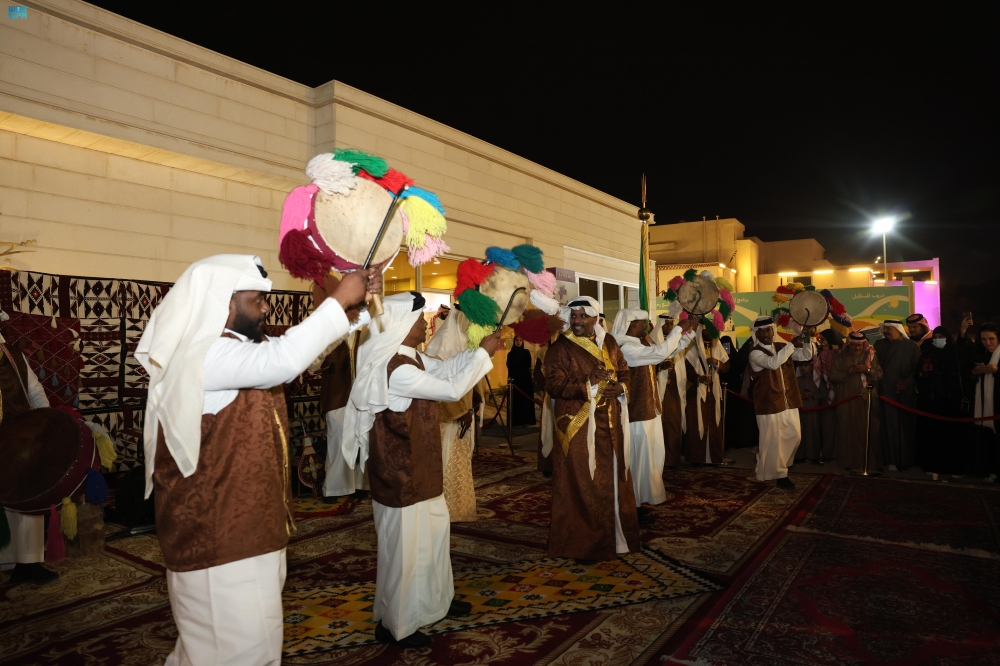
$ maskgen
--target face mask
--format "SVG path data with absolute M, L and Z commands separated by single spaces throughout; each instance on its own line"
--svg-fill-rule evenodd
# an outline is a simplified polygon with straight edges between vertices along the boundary
M 940 349 L 946 347 L 947 340 L 943 338 L 933 338 L 932 341 L 933 346 Z

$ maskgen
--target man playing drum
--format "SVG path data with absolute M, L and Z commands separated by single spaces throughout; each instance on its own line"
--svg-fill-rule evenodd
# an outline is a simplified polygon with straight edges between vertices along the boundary
M 44 567 L 44 515 L 29 515 L 7 510 L 6 517 L 9 524 L 11 539 L 9 544 L 0 551 L 0 568 L 6 570 L 12 567 L 10 582 L 40 584 L 48 583 L 58 578 L 58 574 Z M 0 421 L 13 419 L 31 410 L 50 406 L 44 390 L 35 374 L 28 365 L 23 354 L 5 344 L 4 338 L 0 334 Z
M 283 632 L 281 593 L 286 571 L 285 548 L 294 525 L 290 500 L 288 426 L 282 384 L 297 378 L 329 345 L 352 330 L 344 311 L 381 291 L 381 274 L 376 270 L 360 270 L 344 277 L 334 292 L 306 319 L 279 338 L 265 339 L 261 328 L 270 309 L 265 298 L 272 286 L 257 256 L 218 255 L 192 263 L 154 311 L 134 354 L 150 376 L 145 426 L 147 497 L 155 486 L 157 531 L 167 571 L 168 592 L 179 637 L 166 665 L 225 664 L 248 666 L 280 663 Z

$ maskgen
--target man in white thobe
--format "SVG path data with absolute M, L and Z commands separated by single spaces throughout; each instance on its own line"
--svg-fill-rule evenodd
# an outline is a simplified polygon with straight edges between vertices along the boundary
M 667 500 L 662 476 L 665 456 L 665 449 L 660 400 L 656 377 L 656 366 L 666 360 L 672 358 L 690 343 L 692 336 L 686 334 L 692 326 L 687 320 L 672 329 L 663 342 L 654 345 L 647 334 L 649 316 L 647 311 L 638 309 L 623 309 L 617 313 L 612 332 L 630 369 L 629 401 L 630 464 L 639 522 L 647 525 L 656 522 L 642 504 L 657 505 Z
M 753 392 L 754 403 L 759 432 L 759 450 L 756 468 L 756 479 L 763 481 L 775 480 L 777 488 L 794 491 L 795 485 L 787 478 L 789 465 L 793 463 L 795 452 L 801 440 L 801 428 L 798 411 L 802 404 L 795 372 L 793 361 L 809 361 L 812 357 L 812 343 L 804 345 L 801 337 L 794 338 L 791 344 L 774 343 L 776 329 L 773 319 L 765 316 L 757 318 L 751 327 L 752 347 L 749 357 L 751 375 L 754 383 Z
M 0 571 L 11 571 L 10 583 L 45 584 L 58 578 L 58 574 L 43 566 L 45 538 L 44 516 L 24 514 L 10 510 L 5 510 L 10 532 L 10 542 L 0 550 Z M 0 374 L 9 375 L 9 380 L 0 382 L 4 386 L 14 386 L 16 394 L 0 394 L 0 419 L 14 419 L 18 415 L 27 411 L 50 406 L 47 396 L 37 377 L 28 364 L 25 356 L 19 350 L 8 347 L 0 334 Z
M 427 324 L 422 312 L 425 301 L 422 295 L 410 292 L 384 298 L 384 313 L 373 322 L 369 339 L 359 348 L 358 371 L 345 422 L 344 458 L 352 462 L 360 451 L 362 464 L 367 464 L 378 543 L 376 588 L 374 604 L 375 636 L 378 641 L 408 647 L 425 647 L 431 639 L 418 628 L 437 622 L 447 615 L 467 615 L 472 604 L 454 600 L 454 587 L 450 557 L 450 518 L 443 492 L 442 447 L 437 408 L 437 401 L 457 401 L 493 368 L 491 358 L 499 343 L 498 333 L 486 337 L 478 348 L 441 361 L 415 351 L 426 338 Z
M 286 573 L 285 548 L 294 525 L 289 482 L 289 433 L 282 384 L 297 378 L 324 349 L 351 329 L 344 309 L 359 304 L 369 291 L 381 290 L 381 276 L 374 271 L 360 271 L 344 278 L 335 293 L 302 322 L 277 339 L 264 339 L 262 327 L 270 308 L 265 297 L 272 287 L 257 256 L 217 255 L 194 263 L 182 275 L 152 315 L 134 354 L 150 375 L 144 438 L 148 495 L 155 488 L 157 531 L 165 563 L 169 598 L 179 636 L 166 665 L 212 665 L 252 666 L 280 664 L 283 634 L 282 589 Z

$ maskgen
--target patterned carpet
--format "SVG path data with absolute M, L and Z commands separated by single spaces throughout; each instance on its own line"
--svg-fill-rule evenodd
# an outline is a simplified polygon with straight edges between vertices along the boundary
M 680 587 L 701 578 L 677 575 L 686 565 L 719 578 L 756 553 L 799 498 L 819 477 L 795 477 L 801 491 L 790 495 L 755 481 L 749 471 L 722 468 L 669 472 L 666 480 L 672 499 L 655 511 L 658 523 L 642 533 L 645 542 L 668 558 L 657 565 L 675 575 L 673 592 L 661 577 L 659 593 L 652 585 L 640 586 L 641 594 L 629 599 L 613 598 L 622 588 L 587 590 L 593 597 L 550 614 L 539 610 L 545 600 L 534 599 L 535 606 L 496 625 L 490 617 L 466 626 L 437 626 L 429 631 L 440 633 L 428 649 L 405 651 L 390 646 L 368 645 L 347 649 L 286 653 L 285 664 L 421 664 L 513 664 L 644 663 L 654 656 L 711 594 L 697 585 L 681 597 Z M 104 556 L 59 562 L 60 580 L 45 587 L 0 585 L 0 663 L 89 665 L 161 663 L 177 638 L 167 601 L 163 564 L 156 537 L 146 535 L 109 543 Z M 482 581 L 489 571 L 528 578 L 557 568 L 544 560 L 548 512 L 547 481 L 536 471 L 533 451 L 523 443 L 516 457 L 492 445 L 483 445 L 473 462 L 480 521 L 452 525 L 452 559 L 457 581 Z M 287 619 L 302 614 L 302 601 L 320 589 L 330 596 L 330 587 L 369 585 L 375 578 L 376 540 L 369 501 L 360 502 L 348 513 L 346 507 L 303 500 L 296 509 L 299 523 L 288 550 L 288 577 L 285 590 Z M 557 579 L 574 576 L 578 588 L 611 585 L 588 570 L 577 574 L 564 562 Z M 297 650 L 296 622 L 286 622 L 286 648 Z M 505 598 L 495 579 L 485 589 L 499 592 L 492 598 Z M 514 587 L 534 582 L 505 583 L 508 598 Z M 534 591 L 516 590 L 522 597 Z
M 997 512 L 1000 490 L 927 483 L 837 476 L 830 479 L 821 496 L 800 523 L 778 533 L 730 589 L 691 622 L 698 629 L 685 638 L 678 636 L 657 656 L 663 664 L 964 664 L 1000 664 L 1000 542 L 997 538 Z

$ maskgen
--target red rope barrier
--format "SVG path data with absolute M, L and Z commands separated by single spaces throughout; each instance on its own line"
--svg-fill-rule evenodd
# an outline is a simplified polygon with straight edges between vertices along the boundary
M 539 400 L 528 394 L 515 384 L 514 383 L 514 388 L 525 397 L 531 399 L 535 404 L 539 406 L 543 406 L 543 402 Z
M 862 394 L 857 394 L 842 400 L 818 407 L 810 408 L 800 408 L 800 413 L 815 412 L 836 407 L 861 397 Z M 734 391 L 727 389 L 729 393 L 743 400 L 752 404 L 753 400 Z
M 945 421 L 963 423 L 968 423 L 988 421 L 1000 419 L 1000 415 L 996 415 L 987 417 L 950 417 L 933 414 L 921 411 L 880 395 L 879 398 L 885 402 L 899 408 L 924 417 Z

